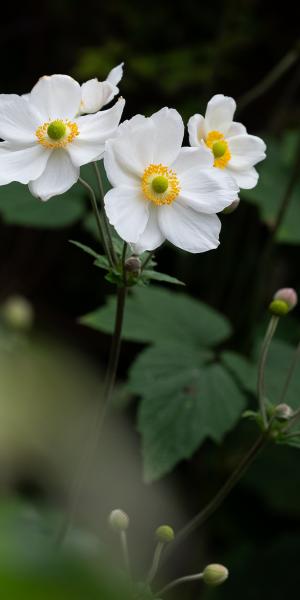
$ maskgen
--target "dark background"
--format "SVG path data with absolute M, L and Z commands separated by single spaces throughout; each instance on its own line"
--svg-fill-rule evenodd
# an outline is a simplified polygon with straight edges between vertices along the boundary
M 82 81 L 96 76 L 104 80 L 109 70 L 121 61 L 125 63 L 124 78 L 119 87 L 126 100 L 125 118 L 138 113 L 149 114 L 165 105 L 177 108 L 186 121 L 191 114 L 204 111 L 206 103 L 214 93 L 223 93 L 241 100 L 240 118 L 251 133 L 272 136 L 279 141 L 286 130 L 298 131 L 300 118 L 300 65 L 298 60 L 262 95 L 248 103 L 245 94 L 260 82 L 286 54 L 300 49 L 298 5 L 293 2 L 232 1 L 198 2 L 187 0 L 183 3 L 122 1 L 101 2 L 51 1 L 7 6 L 1 17 L 1 92 L 28 92 L 42 74 L 67 73 Z M 232 572 L 231 581 L 215 594 L 221 598 L 281 598 L 286 590 L 299 589 L 300 511 L 299 457 L 296 451 L 284 450 L 283 455 L 273 449 L 255 467 L 201 534 L 189 542 L 188 559 L 177 553 L 175 573 L 182 574 L 182 564 L 192 572 L 201 567 L 199 557 L 228 564 Z M 167 247 L 158 253 L 159 268 L 187 281 L 187 291 L 228 315 L 235 327 L 234 347 L 249 353 L 257 327 L 264 320 L 265 308 L 273 292 L 280 286 L 293 286 L 299 291 L 299 245 L 275 244 L 266 251 L 271 229 L 260 220 L 257 207 L 242 201 L 237 212 L 223 220 L 221 247 L 216 251 L 200 256 L 190 256 Z M 108 337 L 92 333 L 76 323 L 75 318 L 101 304 L 110 288 L 87 262 L 85 256 L 78 253 L 66 242 L 70 238 L 88 241 L 89 237 L 79 223 L 70 229 L 48 230 L 9 226 L 0 221 L 0 291 L 2 302 L 13 293 L 22 293 L 33 303 L 37 316 L 37 327 L 54 334 L 81 348 L 93 364 L 107 359 Z M 229 436 L 222 450 L 208 444 L 200 450 L 189 465 L 181 465 L 169 479 L 180 492 L 180 503 L 191 516 L 199 507 L 198 491 L 201 487 L 201 499 L 210 497 L 252 435 L 245 425 L 237 433 Z M 50 497 L 49 484 L 39 477 L 21 469 L 11 487 L 27 497 Z M 128 344 L 123 347 L 120 374 L 124 377 L 137 349 Z M 191 586 L 191 597 L 201 592 L 195 587 Z M 134 425 L 134 410 L 130 416 Z

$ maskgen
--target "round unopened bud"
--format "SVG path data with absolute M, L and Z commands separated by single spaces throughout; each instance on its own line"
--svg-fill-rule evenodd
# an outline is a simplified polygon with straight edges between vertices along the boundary
M 203 580 L 206 585 L 213 586 L 217 586 L 222 584 L 228 577 L 229 573 L 228 569 L 224 566 L 220 564 L 211 564 L 206 566 L 203 572 Z
M 34 315 L 33 308 L 29 301 L 25 297 L 16 295 L 11 297 L 7 299 L 2 308 L 2 316 L 7 325 L 17 330 L 21 330 L 25 331 L 30 329 L 33 323 Z
M 230 214 L 234 212 L 238 207 L 240 203 L 240 198 L 237 197 L 229 206 L 224 209 L 223 208 L 222 214 Z
M 293 409 L 287 404 L 283 403 L 276 405 L 274 412 L 274 417 L 275 415 L 276 419 L 284 421 L 288 420 L 293 417 L 294 413 Z
M 269 305 L 269 310 L 272 315 L 280 317 L 286 315 L 289 311 L 290 310 L 286 302 L 281 300 L 273 300 Z
M 288 311 L 292 310 L 297 304 L 298 301 L 298 297 L 296 291 L 292 288 L 283 288 L 278 290 L 275 294 L 273 298 L 274 301 L 280 301 L 285 302 L 288 307 Z
M 135 274 L 139 274 L 141 270 L 141 262 L 138 256 L 132 255 L 134 256 L 129 257 L 125 262 L 125 268 L 127 272 Z
M 158 527 L 156 531 L 156 536 L 158 540 L 159 541 L 163 543 L 169 543 L 173 541 L 175 537 L 175 534 L 173 528 L 167 525 L 163 525 L 159 527 Z
M 115 509 L 110 513 L 109 518 L 109 523 L 114 530 L 119 531 L 125 531 L 129 526 L 129 518 L 128 516 L 123 510 L 119 509 Z

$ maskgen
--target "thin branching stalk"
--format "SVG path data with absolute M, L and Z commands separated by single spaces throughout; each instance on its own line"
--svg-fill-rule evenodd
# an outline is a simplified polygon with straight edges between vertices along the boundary
M 153 580 L 158 570 L 159 565 L 163 549 L 165 544 L 163 542 L 159 541 L 156 546 L 155 549 L 152 563 L 148 574 L 146 578 L 146 584 L 150 584 Z
M 267 414 L 266 410 L 265 393 L 264 388 L 265 370 L 266 362 L 271 342 L 277 327 L 279 320 L 279 316 L 272 315 L 267 330 L 262 346 L 261 351 L 258 368 L 257 389 L 257 394 L 260 410 L 261 415 L 263 420 L 264 427 L 266 428 L 268 424 Z
M 104 192 L 102 180 L 99 168 L 97 162 L 94 162 L 93 164 L 96 175 L 97 181 L 100 197 L 100 201 L 103 219 L 104 226 L 108 241 L 110 251 L 114 265 L 116 265 L 118 261 L 113 242 L 111 232 L 110 226 L 108 222 L 105 210 L 104 203 Z
M 281 404 L 285 402 L 286 397 L 290 383 L 291 381 L 300 357 L 300 342 L 299 342 L 290 365 L 282 391 L 280 395 L 280 398 L 278 404 Z
M 156 597 L 160 597 L 162 595 L 166 592 L 181 584 L 194 581 L 203 579 L 203 573 L 199 573 L 191 575 L 185 576 L 174 580 L 162 588 L 156 595 Z
M 80 176 L 79 181 L 84 188 L 88 191 L 90 197 L 93 210 L 98 230 L 100 241 L 104 249 L 106 255 L 108 259 L 110 266 L 113 267 L 114 263 L 104 227 L 101 216 L 98 209 L 97 201 L 95 193 L 92 187 L 84 180 Z

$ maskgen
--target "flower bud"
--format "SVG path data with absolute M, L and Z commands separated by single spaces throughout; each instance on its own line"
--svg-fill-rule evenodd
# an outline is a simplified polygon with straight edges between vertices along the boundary
M 132 256 L 128 258 L 125 262 L 125 268 L 127 272 L 137 275 L 139 275 L 141 270 L 141 262 L 138 256 L 132 255 Z
M 289 311 L 291 310 L 297 305 L 298 299 L 296 291 L 292 288 L 282 288 L 275 293 L 273 300 L 278 301 L 282 301 L 286 303 Z
M 33 324 L 34 314 L 32 306 L 28 300 L 25 297 L 16 295 L 11 297 L 7 299 L 2 308 L 2 316 L 6 324 L 11 327 L 17 330 L 23 330 L 21 331 L 29 330 Z
M 292 408 L 287 404 L 283 403 L 276 405 L 274 412 L 274 415 L 278 420 L 283 421 L 289 420 L 294 414 L 294 412 Z
M 125 531 L 129 526 L 129 518 L 128 516 L 123 510 L 119 509 L 115 509 L 110 513 L 108 521 L 112 528 L 117 531 Z
M 156 536 L 158 540 L 159 541 L 163 543 L 169 543 L 173 541 L 175 537 L 175 534 L 173 528 L 167 525 L 163 525 L 159 527 L 158 527 L 156 531 Z
M 240 199 L 238 196 L 231 204 L 224 209 L 223 208 L 222 214 L 230 214 L 234 212 L 238 207 L 240 203 Z
M 216 586 L 220 585 L 227 579 L 229 574 L 228 569 L 224 566 L 220 564 L 211 564 L 206 566 L 203 572 L 203 580 L 206 585 L 212 586 Z

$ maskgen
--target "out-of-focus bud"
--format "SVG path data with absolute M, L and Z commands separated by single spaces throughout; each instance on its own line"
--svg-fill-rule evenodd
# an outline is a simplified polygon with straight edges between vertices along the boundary
M 276 405 L 274 412 L 274 416 L 279 420 L 284 421 L 288 420 L 293 417 L 294 413 L 293 409 L 287 404 L 283 403 Z
M 234 212 L 238 207 L 240 203 L 240 198 L 237 197 L 229 206 L 224 209 L 223 208 L 222 214 L 230 214 Z
M 3 319 L 8 326 L 13 328 L 17 330 L 26 331 L 30 329 L 33 323 L 34 317 L 34 313 L 33 308 L 29 301 L 23 296 L 15 295 L 17 296 L 12 296 L 6 300 L 1 309 L 1 314 Z
M 125 531 L 129 526 L 129 518 L 127 514 L 123 510 L 119 509 L 114 509 L 110 514 L 108 519 L 109 523 L 114 530 L 119 531 Z
M 298 297 L 296 291 L 292 288 L 282 288 L 276 292 L 273 299 L 282 301 L 286 303 L 289 309 L 290 310 L 291 310 L 296 306 L 298 301 Z
M 229 573 L 228 569 L 224 566 L 220 564 L 211 564 L 206 566 L 203 572 L 203 580 L 206 585 L 213 586 L 217 586 L 222 584 L 228 577 Z
M 158 527 L 156 531 L 156 538 L 157 538 L 159 542 L 165 543 L 169 543 L 173 541 L 175 537 L 175 534 L 173 528 L 167 525 L 163 525 L 159 527 Z
M 128 258 L 125 262 L 125 268 L 128 273 L 131 273 L 135 275 L 139 275 L 141 271 L 141 262 L 138 256 L 132 255 L 132 256 Z
M 298 299 L 296 291 L 292 288 L 282 288 L 276 292 L 274 296 L 272 301 L 269 306 L 269 310 L 273 315 L 278 316 L 284 316 L 289 312 L 296 306 Z

